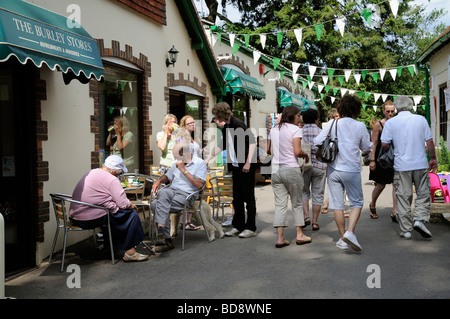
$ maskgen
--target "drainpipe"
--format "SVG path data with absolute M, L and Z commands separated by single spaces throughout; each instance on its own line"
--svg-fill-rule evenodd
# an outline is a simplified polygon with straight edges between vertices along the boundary
M 422 67 L 416 62 L 415 64 L 418 70 L 426 72 L 425 73 L 425 77 L 426 77 L 425 81 L 426 93 L 426 118 L 429 126 L 431 126 L 430 109 L 430 88 L 429 84 L 430 79 L 429 72 L 427 67 Z
M 0 300 L 5 298 L 5 236 L 4 219 L 2 214 L 0 212 Z

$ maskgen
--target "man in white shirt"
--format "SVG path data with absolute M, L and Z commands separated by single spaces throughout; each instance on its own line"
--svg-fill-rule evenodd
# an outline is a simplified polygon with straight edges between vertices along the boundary
M 431 232 L 425 227 L 424 223 L 429 221 L 431 204 L 430 184 L 428 170 L 437 170 L 437 162 L 434 143 L 432 137 L 431 131 L 425 117 L 409 112 L 413 105 L 411 99 L 405 96 L 400 96 L 393 102 L 399 114 L 385 123 L 381 137 L 382 147 L 387 151 L 390 146 L 394 147 L 394 184 L 398 206 L 398 218 L 401 232 L 400 236 L 407 239 L 411 238 L 411 232 L 412 228 L 419 232 L 424 238 L 432 238 Z M 413 185 L 414 183 L 416 194 L 414 216 L 411 215 L 411 207 L 413 195 Z M 429 152 L 430 160 L 428 163 L 427 157 L 426 146 Z
M 151 206 L 158 229 L 158 232 L 164 236 L 166 248 L 158 251 L 164 251 L 174 248 L 173 243 L 170 237 L 170 221 L 168 217 L 170 212 L 180 211 L 184 209 L 185 199 L 189 194 L 201 189 L 206 182 L 207 168 L 205 161 L 191 153 L 189 144 L 182 142 L 178 142 L 173 149 L 173 154 L 176 162 L 162 177 L 155 181 L 152 187 L 152 192 L 157 198 L 151 202 Z M 167 184 L 172 183 L 169 187 L 163 188 L 159 190 L 161 184 Z M 189 207 L 194 204 L 195 199 L 192 197 L 192 202 L 187 205 Z

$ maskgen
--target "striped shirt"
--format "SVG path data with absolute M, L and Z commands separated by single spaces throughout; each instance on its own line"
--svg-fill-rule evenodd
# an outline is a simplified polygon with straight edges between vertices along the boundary
M 319 168 L 322 169 L 326 169 L 328 164 L 318 161 L 315 154 L 317 150 L 317 146 L 314 145 L 314 139 L 321 131 L 321 129 L 315 124 L 305 124 L 303 127 L 303 142 L 304 142 L 311 145 L 311 160 L 313 167 Z

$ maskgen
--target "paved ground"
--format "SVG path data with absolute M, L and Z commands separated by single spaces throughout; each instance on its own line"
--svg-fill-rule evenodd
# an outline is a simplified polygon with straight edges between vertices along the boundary
M 310 226 L 304 231 L 314 239 L 310 245 L 295 246 L 295 227 L 286 228 L 287 238 L 291 240 L 291 245 L 281 249 L 275 249 L 276 234 L 272 226 L 273 210 L 273 195 L 271 185 L 258 185 L 256 189 L 258 216 L 257 215 L 258 236 L 250 239 L 230 238 L 219 239 L 208 244 L 202 231 L 187 233 L 185 252 L 180 250 L 180 238 L 174 239 L 178 248 L 141 263 L 125 263 L 121 260 L 112 265 L 107 252 L 100 254 L 94 250 L 92 240 L 71 247 L 72 254 L 66 260 L 66 265 L 73 264 L 79 266 L 79 280 L 74 279 L 74 273 L 59 272 L 60 264 L 58 259 L 50 265 L 45 261 L 38 269 L 6 282 L 5 296 L 21 299 L 75 298 L 138 299 L 144 298 L 153 299 L 239 299 L 356 298 L 408 299 L 413 298 L 450 298 L 450 227 L 448 223 L 427 224 L 433 235 L 432 240 L 425 240 L 415 231 L 410 241 L 399 238 L 398 224 L 392 223 L 389 216 L 392 206 L 391 185 L 382 194 L 378 204 L 379 220 L 369 219 L 368 205 L 373 187 L 368 180 L 368 171 L 365 166 L 363 173 L 363 186 L 365 197 L 365 205 L 356 232 L 359 241 L 363 248 L 361 253 L 337 249 L 335 245 L 338 235 L 332 212 L 320 215 L 319 222 L 321 229 L 313 232 Z M 79 283 L 81 288 L 69 288 L 70 284 Z

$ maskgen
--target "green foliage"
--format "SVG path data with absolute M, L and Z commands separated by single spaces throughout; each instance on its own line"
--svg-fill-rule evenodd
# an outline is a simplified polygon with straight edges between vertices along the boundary
M 450 171 L 450 164 L 448 151 L 446 146 L 446 142 L 444 140 L 443 136 L 440 136 L 439 141 L 440 148 L 439 148 L 437 153 L 438 157 L 438 171 Z

